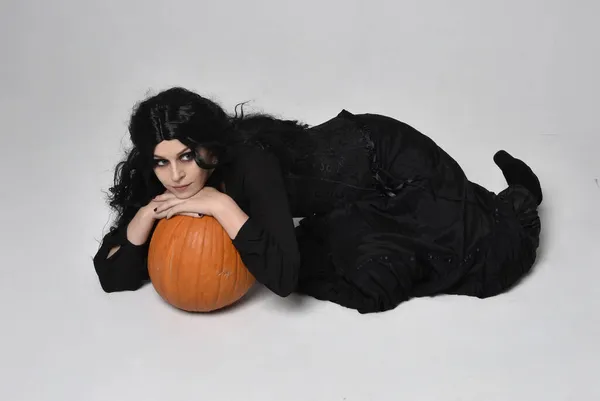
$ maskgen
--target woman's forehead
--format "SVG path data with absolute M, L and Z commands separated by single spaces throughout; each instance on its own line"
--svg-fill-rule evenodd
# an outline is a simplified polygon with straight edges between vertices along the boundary
M 154 150 L 154 155 L 160 157 L 170 157 L 175 156 L 189 149 L 186 145 L 182 143 L 178 140 L 174 139 L 175 140 L 164 140 L 157 144 Z
M 176 139 L 171 140 L 163 140 L 155 147 L 154 154 L 157 157 L 165 158 L 176 157 L 185 152 L 191 150 L 191 148 L 183 143 Z M 208 154 L 208 151 L 202 147 L 198 147 L 198 153 L 203 156 Z

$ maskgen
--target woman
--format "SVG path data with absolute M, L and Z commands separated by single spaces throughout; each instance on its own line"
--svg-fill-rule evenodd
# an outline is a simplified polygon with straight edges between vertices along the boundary
M 217 104 L 183 88 L 171 88 L 144 101 L 134 110 L 129 127 L 133 149 L 117 167 L 109 203 L 119 214 L 93 260 L 102 288 L 107 292 L 139 289 L 149 278 L 146 264 L 149 239 L 158 220 L 176 215 L 214 216 L 226 230 L 250 272 L 271 291 L 283 297 L 295 291 L 366 313 L 390 310 L 411 297 L 453 294 L 487 297 L 506 291 L 532 268 L 539 242 L 540 224 L 537 209 L 542 200 L 540 182 L 528 166 L 501 150 L 493 157 L 509 184 L 498 196 L 468 180 L 459 165 L 430 139 L 409 126 L 386 116 L 369 114 L 355 115 L 345 111 L 319 126 L 311 127 L 265 115 L 228 116 Z M 292 217 L 303 217 L 298 227 L 294 227 Z

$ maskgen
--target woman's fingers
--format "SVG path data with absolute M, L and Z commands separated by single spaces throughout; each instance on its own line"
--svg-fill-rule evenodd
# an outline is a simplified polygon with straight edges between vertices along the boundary
M 168 216 L 171 212 L 172 208 L 169 208 L 162 211 L 157 211 L 155 215 L 155 218 L 158 219 L 163 219 L 168 217 Z
M 173 216 L 173 215 L 178 214 L 178 206 L 179 205 L 175 206 L 166 211 L 166 218 L 169 219 Z
M 183 212 L 181 213 L 177 213 L 177 215 L 179 215 L 193 217 L 197 218 L 201 217 L 203 216 L 201 216 L 196 213 L 193 213 Z
M 201 216 L 197 213 L 193 212 L 189 210 L 189 204 L 180 203 L 166 210 L 166 218 L 168 219 L 174 216 L 175 215 L 183 215 L 196 217 L 200 217 Z
M 185 201 L 185 200 L 175 198 L 173 199 L 167 200 L 155 207 L 154 211 L 157 213 L 161 213 Z
M 174 212 L 172 208 L 164 211 L 156 215 L 156 219 L 168 219 L 176 215 L 179 215 L 193 217 L 198 218 L 203 216 L 196 214 L 198 213 L 184 212 Z

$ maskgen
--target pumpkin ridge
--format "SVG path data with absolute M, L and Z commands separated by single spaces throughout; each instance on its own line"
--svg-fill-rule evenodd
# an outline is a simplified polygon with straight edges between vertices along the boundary
M 199 290 L 196 293 L 196 305 L 200 304 L 199 298 L 204 297 L 204 291 L 200 290 L 200 277 L 202 276 L 201 271 L 204 267 L 198 262 L 198 269 L 196 272 L 196 286 Z M 200 248 L 200 254 L 198 259 L 204 259 L 204 252 L 206 251 L 206 247 L 204 245 L 206 241 L 206 230 L 207 226 L 205 224 L 202 229 L 202 234 Z M 194 241 L 194 246 L 198 246 L 198 239 L 197 237 L 195 243 Z
M 164 280 L 165 286 L 169 295 L 167 301 L 171 303 L 178 301 L 173 297 L 177 292 L 172 291 L 173 281 L 173 277 L 172 279 L 173 274 L 172 270 L 173 268 L 174 254 L 173 249 L 176 243 L 175 241 L 169 241 L 166 253 L 168 257 L 169 267 L 167 270 L 166 268 L 163 274 L 167 277 Z M 172 237 L 173 233 L 173 229 L 164 231 L 166 231 L 167 238 Z
M 238 269 L 237 263 L 237 259 L 233 259 L 235 260 L 232 260 L 232 264 L 235 264 L 235 270 L 234 268 L 235 275 L 233 284 L 233 288 L 232 290 L 234 294 L 238 294 L 238 291 L 240 280 L 241 269 Z M 227 236 L 226 240 L 230 240 L 228 236 Z M 225 253 L 223 253 L 224 258 L 225 257 Z
M 181 237 L 176 238 L 177 235 L 181 236 L 180 226 L 184 223 L 185 219 L 180 219 L 178 218 L 172 228 L 170 233 L 171 237 L 171 249 L 170 260 L 171 265 L 170 274 L 171 282 L 175 288 L 174 294 L 178 295 L 175 301 L 177 305 L 181 305 L 182 302 L 179 282 L 180 278 L 180 272 L 181 270 L 179 266 L 176 267 L 176 276 L 174 279 L 172 272 L 172 261 L 181 254 L 181 251 L 185 244 L 185 236 L 182 241 Z M 179 249 L 177 249 L 178 252 L 174 251 L 177 245 L 179 245 Z
M 215 303 L 213 307 L 219 307 L 219 300 L 221 292 L 221 282 L 223 279 L 223 258 L 221 258 L 221 264 L 220 262 L 221 270 L 221 275 L 217 276 L 217 287 Z M 211 234 L 213 239 L 215 235 L 218 235 L 217 225 L 213 225 Z M 222 242 L 218 242 L 219 250 L 219 254 L 220 252 L 222 257 L 224 252 L 224 247 Z M 213 245 L 211 255 L 211 260 L 213 260 L 213 254 L 215 251 Z

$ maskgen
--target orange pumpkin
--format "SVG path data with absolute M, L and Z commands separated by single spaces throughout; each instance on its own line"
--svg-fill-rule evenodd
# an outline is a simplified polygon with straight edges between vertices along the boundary
M 227 233 L 216 219 L 210 216 L 199 218 L 177 215 L 168 219 L 163 219 L 159 221 L 150 241 L 148 259 L 149 276 L 155 290 L 166 302 L 180 309 L 192 312 L 210 312 L 233 304 L 243 297 L 255 282 L 255 279 L 245 266 Z

